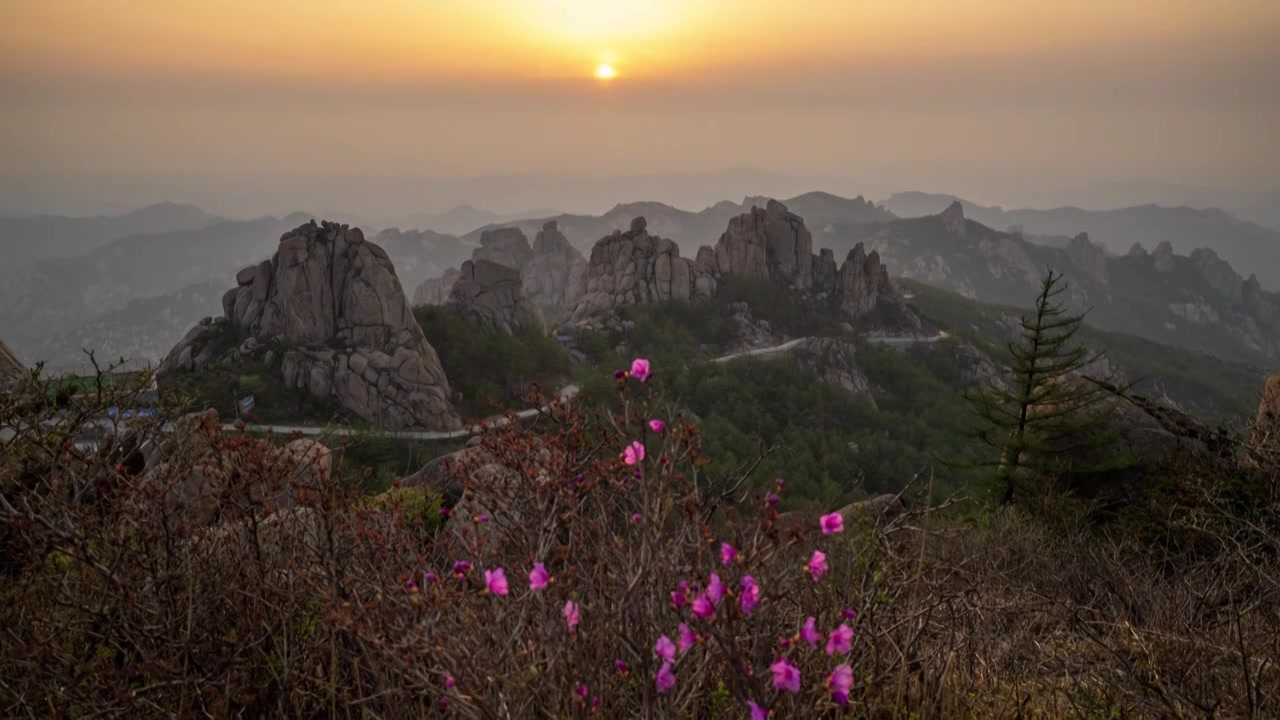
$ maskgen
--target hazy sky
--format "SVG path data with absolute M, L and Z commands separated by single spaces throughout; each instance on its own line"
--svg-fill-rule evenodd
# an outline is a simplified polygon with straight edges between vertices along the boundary
M 174 199 L 203 202 L 227 213 L 341 208 L 355 212 L 430 211 L 463 200 L 513 211 L 520 202 L 568 207 L 587 203 L 579 182 L 530 192 L 488 192 L 491 176 L 649 176 L 749 168 L 816 183 L 822 177 L 848 194 L 915 187 L 1013 203 L 1072 187 L 1138 181 L 1262 191 L 1280 189 L 1280 0 L 446 0 L 0 0 L 0 209 L 73 209 Z M 378 191 L 410 177 L 424 180 L 408 195 Z M 602 62 L 617 70 L 613 81 L 593 77 Z

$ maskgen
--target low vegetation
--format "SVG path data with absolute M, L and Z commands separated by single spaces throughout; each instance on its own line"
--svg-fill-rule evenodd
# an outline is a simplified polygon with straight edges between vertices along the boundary
M 919 503 L 905 513 L 779 512 L 794 486 L 786 475 L 755 486 L 742 467 L 720 468 L 698 426 L 678 416 L 669 369 L 637 361 L 614 379 L 610 405 L 556 406 L 535 430 L 508 424 L 482 436 L 461 474 L 467 489 L 444 523 L 427 522 L 436 500 L 409 486 L 368 501 L 326 473 L 277 461 L 271 442 L 234 433 L 217 434 L 203 456 L 232 469 L 214 498 L 175 496 L 201 461 L 158 477 L 136 459 L 127 435 L 89 452 L 75 446 L 76 423 L 101 411 L 84 394 L 57 411 L 0 398 L 0 426 L 21 430 L 6 442 L 0 473 L 0 707 L 6 717 L 54 716 L 501 717 L 1065 717 L 1274 717 L 1280 709 L 1280 573 L 1276 469 L 1230 465 L 1258 491 L 1245 503 L 1207 478 L 1213 463 L 1167 475 L 1196 513 L 1150 515 L 1148 523 L 1189 541 L 1179 546 L 1087 521 L 1079 505 L 1047 495 L 963 521 L 950 517 L 955 502 Z M 133 427 L 133 438 L 154 436 L 171 459 L 183 453 L 161 434 L 161 421 Z M 209 498 L 221 509 L 213 520 L 196 520 Z M 30 422 L 53 411 L 67 423 Z

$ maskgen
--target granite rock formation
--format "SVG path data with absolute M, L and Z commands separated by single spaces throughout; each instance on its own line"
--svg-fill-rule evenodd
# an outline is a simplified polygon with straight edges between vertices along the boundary
M 775 200 L 769 200 L 765 208 L 753 207 L 746 213 L 732 218 L 714 249 L 717 272 L 740 277 L 767 278 L 800 290 L 808 289 L 813 281 L 812 237 L 801 218 L 788 210 L 786 206 Z
M 606 316 L 615 308 L 622 305 L 655 303 L 667 300 L 691 300 L 711 297 L 714 293 L 714 280 L 696 267 L 694 262 L 680 256 L 680 249 L 673 241 L 648 234 L 644 217 L 633 218 L 629 232 L 617 232 L 598 241 L 594 246 L 576 298 L 566 312 L 567 320 L 575 322 Z
M 523 269 L 533 258 L 533 251 L 526 236 L 518 227 L 503 227 L 484 231 L 481 235 L 479 247 L 472 252 L 472 260 L 486 260 L 512 268 Z
M 169 372 L 200 369 L 225 357 L 208 337 L 232 330 L 237 337 L 279 344 L 283 349 L 282 371 L 285 383 L 320 397 L 330 397 L 359 416 L 382 427 L 453 430 L 462 424 L 449 399 L 449 385 L 437 356 L 414 319 L 390 259 L 380 247 L 365 240 L 359 229 L 328 222 L 318 225 L 313 221 L 283 235 L 273 258 L 244 269 L 237 275 L 237 286 L 223 297 L 224 320 L 200 324 L 172 350 L 160 367 L 161 380 Z
M 464 261 L 460 274 L 451 291 L 445 306 L 459 313 L 495 327 L 503 332 L 510 333 L 517 327 L 525 326 L 534 328 L 540 333 L 546 333 L 546 323 L 541 310 L 526 294 L 522 284 L 521 271 L 486 259 Z
M 574 300 L 573 296 L 580 284 L 588 262 L 577 249 L 572 246 L 558 227 L 555 220 L 546 223 L 536 236 L 532 248 L 532 258 L 527 265 L 521 268 L 524 290 L 531 300 L 542 306 L 565 307 Z
M 1110 278 L 1107 262 L 1107 256 L 1103 247 L 1092 243 L 1087 233 L 1079 233 L 1072 238 L 1067 247 L 1067 252 L 1071 262 L 1086 273 L 1104 284 L 1109 284 Z
M 1152 254 L 1155 263 L 1155 267 L 1158 271 L 1167 272 L 1172 271 L 1175 265 L 1173 248 L 1170 242 L 1166 241 L 1159 243 Z
M 836 387 L 850 393 L 871 397 L 871 386 L 869 380 L 858 367 L 854 357 L 856 350 L 854 343 L 845 339 L 828 337 L 806 339 L 791 351 L 802 369 L 823 383 Z
M 1266 380 L 1254 425 L 1250 445 L 1250 455 L 1254 460 L 1265 459 L 1263 464 L 1272 465 L 1280 458 L 1280 373 L 1273 373 Z
M 425 280 L 415 289 L 412 301 L 413 306 L 432 305 L 442 305 L 447 301 L 454 285 L 461 276 L 461 271 L 457 268 L 449 268 L 442 276 Z

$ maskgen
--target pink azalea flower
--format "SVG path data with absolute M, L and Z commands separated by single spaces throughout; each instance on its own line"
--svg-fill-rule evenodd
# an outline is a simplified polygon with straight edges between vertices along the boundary
M 831 690 L 833 701 L 842 706 L 847 705 L 853 682 L 853 674 L 851 668 L 848 664 L 841 664 L 834 669 L 827 681 L 827 687 Z
M 472 565 L 468 561 L 462 560 L 454 562 L 453 569 L 453 573 L 457 579 L 461 579 L 465 578 L 466 573 L 471 569 Z
M 588 686 L 584 684 L 580 684 L 576 690 L 577 695 L 581 698 L 585 700 L 589 694 L 589 690 Z
M 424 575 L 423 578 L 425 584 L 429 584 L 437 582 L 439 580 L 439 576 L 435 573 L 431 571 L 427 571 Z
M 826 555 L 819 550 L 815 549 L 811 558 L 807 566 L 807 570 L 812 576 L 815 582 L 829 571 L 829 567 L 826 559 Z
M 489 521 L 490 517 L 487 513 L 480 513 L 472 517 L 473 521 L 477 523 L 486 523 Z
M 665 422 L 657 418 L 649 420 L 648 425 L 652 432 L 660 434 L 665 430 Z
M 816 630 L 816 619 L 810 615 L 800 630 L 800 637 L 812 647 L 816 647 L 822 638 L 821 634 Z
M 529 586 L 531 590 L 541 590 L 548 586 L 550 579 L 549 573 L 547 572 L 543 563 L 539 562 L 534 564 L 533 568 L 529 574 Z
M 412 592 L 417 592 L 418 590 L 417 585 L 411 577 L 410 579 L 406 580 L 405 587 L 407 591 Z
M 700 594 L 693 602 L 691 608 L 694 615 L 701 619 L 708 619 L 714 616 L 715 612 L 715 604 L 704 594 Z
M 770 666 L 775 688 L 796 693 L 800 691 L 800 670 L 789 663 L 786 658 L 780 658 Z
M 574 632 L 580 620 L 580 614 L 578 604 L 571 600 L 567 600 L 562 611 L 567 623 L 570 633 Z
M 686 583 L 681 583 L 680 589 L 671 592 L 671 601 L 673 608 L 678 609 L 686 604 L 688 587 Z
M 649 360 L 642 358 L 635 358 L 631 366 L 630 375 L 640 381 L 646 382 L 651 373 Z
M 824 535 L 829 535 L 842 532 L 844 528 L 843 516 L 838 511 L 821 516 L 819 519 L 819 525 Z
M 741 609 L 745 615 L 750 616 L 759 603 L 760 589 L 752 576 L 746 575 L 741 580 L 741 593 L 739 601 Z
M 857 611 L 851 608 L 847 608 L 842 611 L 843 618 L 848 619 L 855 619 L 857 616 Z
M 615 669 L 621 674 L 625 676 L 629 673 L 628 667 L 624 661 L 620 659 L 616 659 L 614 663 Z
M 454 688 L 456 684 L 455 679 L 450 675 L 446 675 L 444 682 L 445 686 L 450 689 Z
M 656 685 L 659 693 L 664 694 L 673 688 L 676 683 L 676 678 L 672 672 L 670 662 L 664 662 L 660 669 L 655 676 Z
M 659 638 L 655 644 L 655 654 L 667 663 L 674 662 L 676 653 L 676 645 L 665 635 Z
M 502 567 L 490 570 L 485 570 L 484 575 L 487 588 L 489 592 L 499 596 L 504 596 L 508 594 L 509 590 L 509 585 Z
M 637 465 L 645 458 L 645 449 L 643 444 L 638 441 L 632 441 L 624 450 L 620 457 L 625 465 Z
M 642 519 L 641 513 L 633 513 L 630 519 L 633 524 L 639 523 Z
M 707 598 L 717 607 L 725 593 L 723 584 L 717 573 L 711 573 L 709 579 L 708 587 L 706 593 Z
M 748 704 L 750 712 L 750 720 L 768 720 L 769 711 L 763 708 L 754 701 L 748 701 Z
M 697 642 L 697 638 L 693 631 L 684 623 L 679 623 L 677 639 L 679 653 L 682 655 L 690 650 Z
M 737 551 L 728 542 L 722 542 L 720 546 L 720 558 L 723 566 L 728 566 L 733 562 L 737 555 Z
M 831 655 L 838 654 L 848 654 L 851 650 L 851 641 L 853 636 L 853 632 L 847 625 L 843 623 L 833 631 L 828 638 L 826 646 L 826 654 Z

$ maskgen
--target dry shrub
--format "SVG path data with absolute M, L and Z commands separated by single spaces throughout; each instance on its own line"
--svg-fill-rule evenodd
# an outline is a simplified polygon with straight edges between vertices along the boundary
M 860 717 L 1275 717 L 1280 629 L 1275 536 L 1243 525 L 1215 556 L 1154 557 L 1148 547 L 1087 532 L 1052 530 L 1010 511 L 979 525 L 955 523 L 920 510 L 825 535 L 815 519 L 779 524 L 775 493 L 742 495 L 742 476 L 706 477 L 696 429 L 675 416 L 637 378 L 619 377 L 620 412 L 554 405 L 533 431 L 514 422 L 487 430 L 454 467 L 464 492 L 442 531 L 424 528 L 421 497 L 399 490 L 376 503 L 354 498 L 327 475 L 281 465 L 270 441 L 214 432 L 202 457 L 218 458 L 217 514 L 201 526 L 168 491 L 187 479 L 181 472 L 157 484 L 111 442 L 94 454 L 75 450 L 67 417 L 88 422 L 107 398 L 83 398 L 59 409 L 0 400 L 0 426 L 26 428 L 3 448 L 0 523 L 7 576 L 0 604 L 0 710 L 8 716 L 247 717 L 746 717 L 751 702 L 778 718 L 849 714 Z M 771 669 L 782 658 L 799 673 L 799 692 L 779 688 Z M 841 664 L 854 678 L 846 706 L 827 682 Z M 634 440 L 646 448 L 643 461 L 627 465 L 619 455 Z M 852 631 L 849 650 L 825 647 L 842 624 Z M 545 588 L 530 588 L 530 572 L 540 562 L 552 577 Z M 135 435 L 159 442 L 166 431 L 158 422 Z M 825 552 L 830 572 L 812 572 L 814 551 Z M 705 604 L 716 580 L 726 589 L 719 603 Z M 809 616 L 820 638 L 800 634 Z M 679 648 L 683 623 L 695 642 Z M 667 421 L 660 433 L 647 426 L 654 417 Z M 747 576 L 761 591 L 752 603 Z

